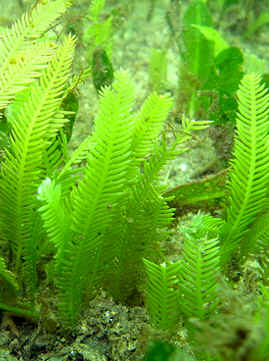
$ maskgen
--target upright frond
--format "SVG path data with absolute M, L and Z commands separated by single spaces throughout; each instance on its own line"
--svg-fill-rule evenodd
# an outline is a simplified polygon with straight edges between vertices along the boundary
M 74 193 L 73 204 L 74 211 L 73 218 L 73 226 L 75 231 L 86 235 L 93 234 L 101 230 L 106 223 L 106 219 L 110 218 L 109 214 L 106 210 L 108 205 L 114 205 L 117 200 L 122 193 L 126 182 L 126 175 L 130 161 L 133 124 L 131 114 L 131 110 L 133 106 L 133 88 L 126 73 L 119 73 L 117 77 L 112 89 L 106 88 L 104 91 L 104 96 L 100 104 L 100 109 L 95 122 L 95 129 L 93 137 L 94 146 L 88 156 L 87 165 L 83 179 L 79 183 L 77 191 Z
M 217 238 L 209 238 L 207 233 L 208 233 L 203 224 L 203 215 L 199 214 L 194 217 L 192 226 L 183 228 L 183 231 L 185 235 L 182 266 L 180 270 L 179 284 L 180 290 L 180 305 L 181 309 L 187 318 L 191 317 L 195 317 L 202 320 L 209 316 L 211 312 L 213 312 L 219 302 L 217 291 L 219 264 L 219 242 Z
M 83 294 L 86 290 L 90 292 L 98 283 L 100 266 L 102 265 L 102 236 L 113 218 L 109 208 L 115 207 L 124 191 L 127 179 L 127 173 L 130 163 L 133 126 L 131 113 L 134 99 L 133 86 L 127 73 L 121 72 L 116 75 L 116 79 L 112 88 L 105 88 L 100 103 L 100 109 L 95 121 L 95 127 L 93 135 L 93 142 L 87 158 L 87 164 L 82 179 L 78 182 L 78 186 L 74 188 L 71 195 L 72 217 L 72 231 L 74 231 L 74 239 L 67 245 L 63 251 L 62 257 L 58 259 L 58 263 L 59 309 L 62 319 L 69 325 L 75 321 L 81 307 Z
M 234 157 L 230 174 L 229 188 L 230 192 L 230 204 L 227 214 L 227 223 L 223 230 L 222 241 L 222 263 L 226 263 L 231 256 L 233 252 L 238 246 L 258 214 L 263 211 L 266 203 L 266 198 L 268 193 L 269 171 L 268 125 L 269 103 L 269 96 L 266 88 L 261 83 L 261 76 L 254 74 L 246 74 L 242 80 L 238 93 L 239 110 L 238 111 L 236 125 L 237 125 L 234 149 Z
M 121 200 L 120 206 L 113 210 L 113 221 L 105 236 L 105 246 L 102 257 L 107 264 L 111 264 L 105 277 L 107 281 L 107 288 L 116 300 L 122 302 L 128 302 L 128 300 L 134 292 L 136 285 L 141 281 L 142 271 L 142 259 L 147 258 L 155 261 L 159 261 L 158 245 L 160 241 L 167 238 L 167 229 L 173 218 L 174 210 L 168 206 L 167 201 L 162 195 L 163 187 L 159 187 L 158 182 L 158 176 L 161 170 L 169 159 L 173 159 L 177 153 L 174 145 L 168 148 L 166 143 L 166 139 L 163 137 L 160 143 L 157 140 L 153 149 L 153 154 L 148 160 L 144 162 L 143 172 L 136 175 L 135 181 L 132 177 L 132 184 L 128 185 L 124 196 Z
M 178 276 L 181 264 L 179 260 L 176 264 L 164 264 L 158 265 L 147 260 L 148 259 L 143 259 L 146 270 L 147 277 L 146 292 L 146 305 L 149 313 L 152 326 L 156 328 L 164 330 L 176 328 L 179 319 L 180 309 L 178 293 L 179 293 Z

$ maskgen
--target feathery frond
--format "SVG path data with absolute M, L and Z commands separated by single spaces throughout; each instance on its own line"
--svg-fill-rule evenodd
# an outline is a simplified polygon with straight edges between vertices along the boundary
M 165 121 L 171 108 L 172 104 L 172 100 L 169 96 L 165 95 L 158 95 L 157 93 L 153 93 L 147 98 L 142 107 L 142 108 L 137 115 L 135 121 L 134 138 L 132 147 L 135 157 L 139 163 L 148 155 L 152 152 L 156 139 L 160 134 L 164 127 Z
M 60 290 L 60 296 L 59 308 L 61 316 L 67 324 L 72 324 L 76 318 L 82 305 L 82 297 L 86 289 L 90 290 L 98 284 L 100 266 L 104 265 L 101 258 L 102 242 L 102 235 L 106 230 L 112 219 L 112 215 L 108 207 L 115 207 L 120 197 L 124 193 L 130 161 L 133 126 L 131 111 L 134 99 L 133 92 L 133 86 L 127 74 L 121 71 L 117 76 L 112 88 L 105 88 L 100 103 L 99 112 L 95 120 L 95 128 L 92 138 L 94 146 L 90 150 L 87 160 L 87 164 L 82 178 L 78 183 L 78 187 L 73 189 L 71 197 L 72 214 L 71 227 L 74 234 L 73 240 L 68 243 L 63 251 L 62 258 L 58 260 L 59 277 L 57 282 Z
M 119 73 L 113 85 L 113 89 L 105 88 L 103 97 L 100 103 L 100 109 L 95 122 L 95 128 L 93 138 L 94 146 L 88 156 L 87 164 L 82 181 L 79 182 L 77 191 L 74 193 L 73 202 L 74 213 L 73 214 L 73 228 L 77 233 L 86 235 L 90 238 L 103 230 L 105 225 L 110 218 L 109 212 L 106 211 L 108 205 L 114 205 L 122 194 L 126 180 L 127 171 L 130 163 L 131 145 L 133 126 L 131 111 L 134 101 L 133 88 L 126 73 Z
M 34 217 L 33 216 L 36 203 L 36 193 L 43 176 L 42 164 L 43 154 L 56 131 L 60 129 L 65 123 L 64 118 L 58 116 L 63 92 L 70 70 L 75 41 L 73 37 L 67 37 L 54 56 L 39 81 L 34 84 L 29 88 L 17 95 L 16 99 L 12 105 L 9 120 L 12 126 L 10 140 L 11 146 L 2 164 L 2 178 L 0 186 L 0 192 L 1 202 L 0 206 L 3 220 L 3 233 L 6 239 L 12 242 L 13 255 L 16 255 L 16 270 L 18 271 L 21 265 L 21 257 L 25 252 L 27 242 L 35 242 L 32 236 Z M 36 249 L 37 245 L 31 245 L 32 250 Z
M 143 259 L 146 270 L 147 277 L 148 279 L 146 285 L 146 303 L 152 326 L 159 329 L 165 330 L 175 328 L 179 319 L 180 311 L 178 281 L 178 274 L 180 269 L 181 263 L 180 261 L 174 264 L 164 264 L 158 265 L 151 262 L 146 259 Z
M 6 264 L 4 258 L 3 259 L 0 255 L 0 280 L 1 278 L 3 279 L 10 284 L 16 289 L 20 288 L 16 280 L 16 276 L 10 271 L 7 269 Z M 1 298 L 1 293 L 0 296 Z
M 269 96 L 266 88 L 261 83 L 261 76 L 254 74 L 248 74 L 243 77 L 238 93 L 239 107 L 237 118 L 237 125 L 234 149 L 234 157 L 230 174 L 229 188 L 230 192 L 230 205 L 227 212 L 227 223 L 224 227 L 222 233 L 222 243 L 221 254 L 222 264 L 226 263 L 234 251 L 240 244 L 244 236 L 259 213 L 265 209 L 266 199 L 268 193 L 269 171 L 268 125 L 269 103 Z
M 182 229 L 185 235 L 182 266 L 180 270 L 179 282 L 180 292 L 180 306 L 186 317 L 195 317 L 202 320 L 209 316 L 209 314 L 213 312 L 219 301 L 217 291 L 219 264 L 219 243 L 218 238 L 208 238 L 207 232 L 204 228 L 203 223 L 203 214 L 199 214 L 194 217 L 192 227 L 186 227 Z
M 55 51 L 55 45 L 51 42 L 36 42 L 65 10 L 70 5 L 68 1 L 60 0 L 50 1 L 40 2 L 29 12 L 23 15 L 23 17 L 14 24 L 11 29 L 6 29 L 1 35 L 2 40 L 0 44 L 0 110 L 7 106 L 9 102 L 13 99 L 16 93 L 26 88 L 27 84 L 31 83 L 35 78 L 39 77 L 43 68 L 47 66 L 48 61 Z
M 70 237 L 71 233 L 69 228 L 70 224 L 70 218 L 67 213 L 62 199 L 61 192 L 61 186 L 56 184 L 55 185 L 55 181 L 45 178 L 41 184 L 38 189 L 38 199 L 42 201 L 43 204 L 41 206 L 38 210 L 41 214 L 44 224 L 46 230 L 48 235 L 49 240 L 53 243 L 58 251 L 62 248 L 66 240 Z
M 5 71 L 0 71 L 0 110 L 5 108 L 15 96 L 19 92 L 27 88 L 27 86 L 40 76 L 44 68 L 46 68 L 50 59 L 55 53 L 55 45 L 50 42 L 45 42 L 40 44 L 37 46 L 32 46 L 24 50 L 23 54 L 19 54 L 15 57 L 10 59 Z

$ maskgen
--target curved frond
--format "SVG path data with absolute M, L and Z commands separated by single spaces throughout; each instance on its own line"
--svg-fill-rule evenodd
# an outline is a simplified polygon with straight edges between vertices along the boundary
M 66 81 L 69 75 L 74 47 L 74 39 L 71 37 L 67 37 L 62 45 L 61 45 L 40 79 L 39 83 L 35 83 L 29 88 L 17 95 L 16 99 L 12 105 L 12 110 L 9 116 L 9 120 L 12 126 L 10 144 L 10 151 L 7 151 L 5 158 L 2 164 L 2 181 L 0 187 L 1 202 L 0 206 L 3 219 L 3 231 L 5 238 L 13 242 L 13 255 L 16 254 L 16 267 L 19 267 L 21 260 L 22 250 L 31 237 L 34 207 L 36 203 L 36 192 L 43 176 L 42 163 L 43 157 L 43 153 L 48 146 L 53 135 L 64 125 L 65 121 L 63 117 L 59 116 L 59 109 Z
M 44 224 L 44 226 L 47 232 L 49 240 L 53 243 L 58 251 L 61 249 L 66 240 L 70 238 L 69 218 L 64 206 L 61 195 L 61 186 L 56 184 L 47 177 L 41 184 L 38 189 L 38 199 L 42 201 L 42 204 L 38 210 L 41 214 Z
M 35 44 L 36 39 L 40 38 L 59 16 L 63 14 L 69 4 L 70 5 L 68 1 L 61 0 L 49 1 L 44 2 L 40 2 L 33 8 L 31 12 L 24 14 L 23 17 L 14 24 L 11 29 L 8 29 L 1 33 L 0 52 L 0 110 L 6 106 L 15 95 L 19 91 L 25 88 L 27 84 L 31 82 L 40 75 L 41 71 L 47 63 L 54 49 L 54 45 L 50 42 Z
M 55 46 L 50 42 L 44 42 L 25 49 L 23 53 L 18 55 L 10 60 L 10 63 L 6 67 L 5 71 L 0 72 L 0 110 L 6 107 L 15 96 L 19 92 L 28 87 L 34 80 L 40 76 L 44 68 L 46 68 L 50 59 L 55 53 Z

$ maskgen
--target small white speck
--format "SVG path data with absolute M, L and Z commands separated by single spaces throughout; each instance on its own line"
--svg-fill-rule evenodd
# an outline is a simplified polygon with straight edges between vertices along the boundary
M 188 167 L 186 163 L 181 163 L 180 166 L 181 171 L 183 171 L 183 172 L 187 170 L 187 166 Z
M 51 184 L 51 179 L 47 177 L 47 178 L 44 179 L 39 186 L 37 191 L 38 195 L 37 194 L 37 199 L 41 200 L 42 198 L 42 193 L 43 193 L 45 188 L 49 185 Z

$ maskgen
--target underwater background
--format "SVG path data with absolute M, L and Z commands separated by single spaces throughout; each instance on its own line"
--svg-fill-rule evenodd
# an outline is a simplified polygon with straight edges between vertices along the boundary
M 88 0 L 73 0 L 73 4 L 54 28 L 48 32 L 52 40 L 71 32 L 77 39 L 73 70 L 77 74 L 83 74 L 83 80 L 79 83 L 77 94 L 79 105 L 74 122 L 71 139 L 68 146 L 71 152 L 93 131 L 93 121 L 98 110 L 99 92 L 104 85 L 110 85 L 115 72 L 121 69 L 128 71 L 135 85 L 135 112 L 139 109 L 148 95 L 154 90 L 159 94 L 170 94 L 174 100 L 174 106 L 168 118 L 167 139 L 172 142 L 176 126 L 180 125 L 184 116 L 195 121 L 212 121 L 213 126 L 200 131 L 188 141 L 189 151 L 172 160 L 161 173 L 161 185 L 168 185 L 168 191 L 192 182 L 197 183 L 206 176 L 214 175 L 228 167 L 233 147 L 233 138 L 237 108 L 236 104 L 238 85 L 246 68 L 262 73 L 267 89 L 269 84 L 269 1 L 251 0 L 211 0 L 205 1 L 181 0 L 107 0 L 99 18 L 101 25 L 110 19 L 112 31 L 102 38 L 102 31 L 99 39 L 91 39 L 92 24 L 89 18 L 89 9 L 92 3 Z M 133 304 L 123 305 L 115 301 L 102 290 L 90 303 L 76 331 L 67 335 L 55 332 L 56 327 L 54 323 L 46 325 L 47 331 L 40 334 L 28 320 L 3 318 L 0 336 L 0 360 L 84 360 L 95 361 L 119 360 L 170 361 L 175 360 L 198 361 L 186 339 L 186 332 L 183 327 L 173 335 L 151 327 L 149 315 L 142 300 L 134 297 Z M 216 42 L 221 49 L 231 47 L 235 50 L 227 55 L 232 61 L 213 63 L 210 49 L 203 45 L 199 51 L 199 61 L 195 62 L 198 50 L 190 44 L 196 33 L 187 30 L 188 18 L 192 16 L 191 6 L 201 3 L 207 7 L 208 19 L 205 14 L 205 24 L 211 24 L 218 33 Z M 246 303 L 243 297 L 251 298 L 259 278 L 255 263 L 245 269 L 242 284 L 247 284 L 248 295 L 243 285 L 238 286 L 239 292 L 244 288 L 242 299 L 230 297 L 227 289 L 227 309 L 237 309 L 239 316 L 238 339 L 227 341 L 236 352 L 247 337 L 249 329 L 245 324 L 253 322 L 244 316 L 249 310 L 240 311 Z M 0 30 L 11 26 L 26 11 L 30 10 L 35 1 L 21 0 L 0 0 Z M 169 261 L 176 262 L 182 250 L 183 233 L 170 236 L 164 252 Z M 193 218 L 192 207 L 179 211 L 181 228 L 190 225 Z M 173 346 L 161 342 L 145 356 L 150 340 L 155 339 L 172 342 Z M 238 352 L 233 360 L 245 361 L 255 361 L 254 358 L 246 358 L 246 352 Z M 177 357 L 173 347 L 182 348 L 186 354 Z M 205 45 L 213 35 L 204 28 Z M 222 355 L 215 359 L 208 356 L 208 360 L 217 361 L 231 360 Z M 209 338 L 219 337 L 210 328 L 207 334 Z M 218 346 L 214 344 L 207 347 L 215 350 Z M 244 350 L 253 342 L 254 335 Z M 214 75 L 218 76 L 218 81 L 213 80 Z M 215 73 L 211 73 L 213 64 Z M 227 322 L 233 323 L 228 317 Z

